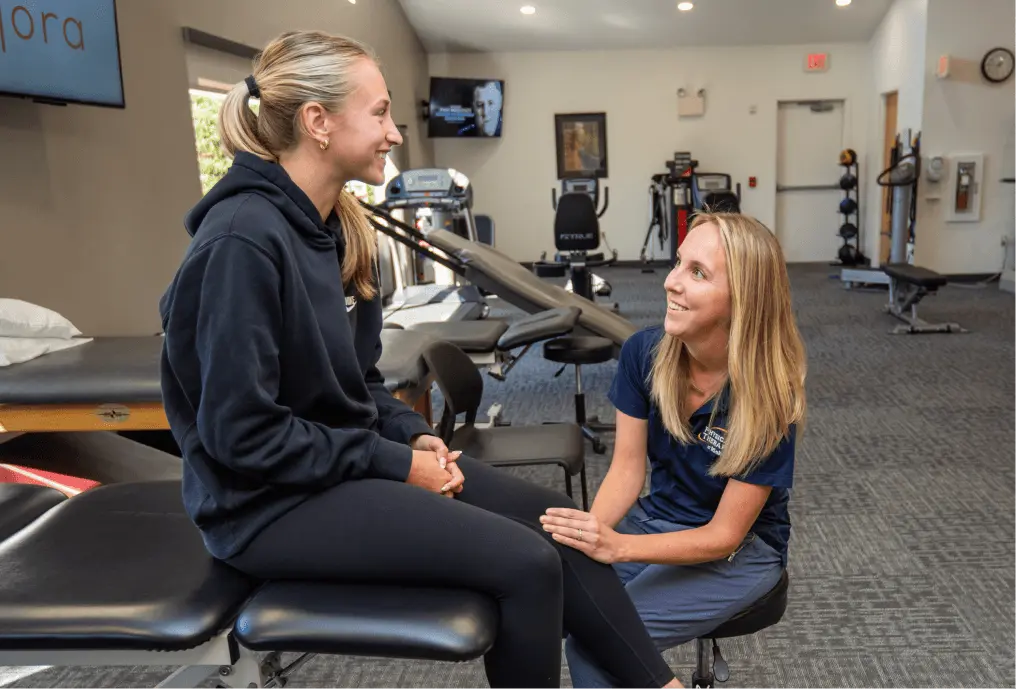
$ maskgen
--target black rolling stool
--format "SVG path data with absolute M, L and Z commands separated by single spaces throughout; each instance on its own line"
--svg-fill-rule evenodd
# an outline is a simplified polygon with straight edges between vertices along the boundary
M 730 675 L 728 666 L 721 654 L 716 639 L 749 635 L 776 624 L 781 620 L 787 606 L 789 579 L 785 569 L 778 583 L 767 593 L 752 605 L 724 623 L 710 633 L 696 639 L 697 662 L 692 681 L 692 687 L 714 687 L 714 681 L 726 682 Z M 712 656 L 707 642 L 712 639 Z
M 566 365 L 556 373 L 555 377 L 561 374 L 566 366 L 570 364 L 575 366 L 575 407 L 576 423 L 581 427 L 583 435 L 592 441 L 594 453 L 603 454 L 606 450 L 606 446 L 587 421 L 582 384 L 581 365 L 598 364 L 610 361 L 614 355 L 614 342 L 605 338 L 594 336 L 564 336 L 544 342 L 543 355 L 547 360 Z

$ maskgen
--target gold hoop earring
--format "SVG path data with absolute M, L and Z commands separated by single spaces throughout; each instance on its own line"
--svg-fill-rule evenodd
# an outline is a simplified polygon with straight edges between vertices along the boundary
M 329 138 L 324 140 L 319 142 L 319 143 L 321 150 L 327 150 L 330 144 Z

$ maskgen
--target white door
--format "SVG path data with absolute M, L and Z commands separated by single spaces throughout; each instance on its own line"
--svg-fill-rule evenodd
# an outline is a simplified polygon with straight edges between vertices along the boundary
M 844 217 L 839 214 L 839 204 L 843 197 L 838 182 L 844 171 L 839 165 L 839 155 L 843 148 L 844 110 L 843 101 L 815 101 L 806 103 L 782 102 L 778 105 L 776 229 L 787 262 L 831 262 L 837 260 L 837 250 L 843 243 L 837 234 Z

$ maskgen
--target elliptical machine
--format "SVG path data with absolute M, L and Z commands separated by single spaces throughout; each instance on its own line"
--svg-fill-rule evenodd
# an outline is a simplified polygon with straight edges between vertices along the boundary
M 554 235 L 556 252 L 553 261 L 548 261 L 546 252 L 541 253 L 541 259 L 533 264 L 533 270 L 540 278 L 569 276 L 565 289 L 595 302 L 595 296 L 608 297 L 612 294 L 612 286 L 604 279 L 590 271 L 594 268 L 613 265 L 618 259 L 617 251 L 606 245 L 611 254 L 608 259 L 603 252 L 590 253 L 599 248 L 601 234 L 598 221 L 609 207 L 609 189 L 604 185 L 603 205 L 600 209 L 599 186 L 597 180 L 592 178 L 562 179 L 560 199 L 556 189 L 552 189 L 552 205 L 555 211 Z M 619 305 L 615 302 L 611 306 L 612 311 L 619 312 Z

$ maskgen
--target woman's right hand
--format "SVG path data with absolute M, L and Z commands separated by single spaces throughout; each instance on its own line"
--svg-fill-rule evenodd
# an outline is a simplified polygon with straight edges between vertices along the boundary
M 437 453 L 429 451 L 422 451 L 414 450 L 410 472 L 406 482 L 442 495 L 442 489 L 452 482 L 453 475 L 441 466 Z

